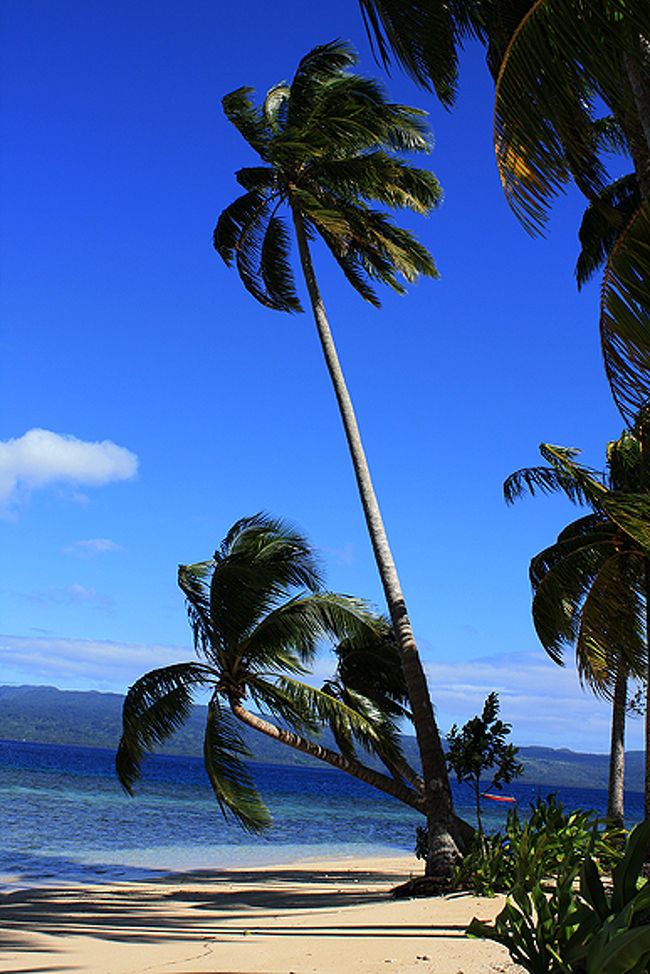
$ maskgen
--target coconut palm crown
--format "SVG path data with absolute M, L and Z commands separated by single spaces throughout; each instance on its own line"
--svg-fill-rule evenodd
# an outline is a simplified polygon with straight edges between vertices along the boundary
M 179 567 L 178 582 L 186 598 L 188 615 L 198 659 L 157 669 L 140 678 L 129 690 L 123 707 L 123 730 L 115 765 L 123 787 L 131 794 L 145 754 L 167 739 L 190 715 L 196 690 L 210 690 L 204 745 L 204 761 L 207 774 L 223 813 L 251 832 L 261 832 L 272 822 L 244 761 L 251 754 L 237 726 L 239 722 L 331 764 L 420 809 L 423 795 L 405 784 L 399 769 L 403 763 L 394 715 L 360 692 L 345 701 L 309 685 L 302 679 L 321 639 L 383 642 L 388 625 L 358 599 L 322 591 L 320 569 L 306 539 L 282 521 L 260 514 L 236 522 L 211 560 Z M 354 753 L 353 741 L 389 764 L 392 777 L 364 766 Z M 327 725 L 337 740 L 350 742 L 346 757 L 312 740 Z M 248 699 L 265 717 L 250 712 L 245 705 Z
M 368 205 L 373 200 L 391 208 L 407 208 L 425 215 L 441 200 L 440 186 L 431 172 L 410 166 L 399 158 L 399 153 L 427 152 L 431 142 L 422 111 L 389 102 L 379 83 L 346 71 L 358 61 L 349 45 L 336 41 L 314 48 L 300 62 L 291 84 L 282 83 L 271 88 L 260 108 L 253 105 L 251 88 L 242 87 L 225 96 L 222 103 L 226 115 L 266 165 L 241 169 L 235 175 L 245 192 L 221 213 L 214 234 L 214 246 L 227 265 L 235 264 L 246 289 L 263 305 L 280 311 L 301 311 L 289 259 L 289 233 L 280 211 L 286 205 L 303 224 L 308 238 L 321 237 L 353 287 L 374 306 L 379 304 L 372 282 L 382 282 L 400 293 L 406 289 L 398 274 L 410 283 L 419 275 L 438 276 L 430 253 L 407 231 L 396 226 L 387 214 Z
M 536 632 L 545 650 L 556 663 L 563 665 L 563 648 L 573 646 L 580 681 L 598 695 L 613 700 L 608 807 L 608 818 L 623 825 L 623 790 L 624 738 L 628 678 L 644 679 L 647 662 L 647 604 L 646 577 L 648 569 L 647 474 L 639 431 L 625 431 L 618 440 L 607 444 L 607 471 L 601 474 L 577 462 L 577 450 L 542 444 L 540 451 L 548 466 L 519 470 L 504 482 L 505 499 L 511 503 L 525 492 L 562 492 L 574 503 L 590 507 L 592 512 L 566 526 L 554 543 L 531 559 L 529 574 L 533 592 L 532 611 Z

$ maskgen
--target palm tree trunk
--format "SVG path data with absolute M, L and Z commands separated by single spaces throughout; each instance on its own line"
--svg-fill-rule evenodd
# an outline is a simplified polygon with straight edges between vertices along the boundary
M 619 665 L 616 674 L 613 699 L 608 794 L 607 818 L 614 825 L 622 828 L 624 824 L 624 743 L 627 697 L 627 673 L 624 666 Z
M 647 80 L 647 74 L 650 70 L 650 43 L 647 38 L 641 35 L 638 40 L 640 58 L 637 63 L 628 53 L 624 53 L 624 62 L 629 84 L 632 91 L 640 125 L 646 141 L 646 151 L 650 155 L 650 86 Z
M 233 715 L 248 727 L 301 752 L 322 760 L 410 806 L 419 812 L 424 813 L 424 795 L 410 788 L 406 784 L 372 769 L 355 760 L 285 729 L 279 727 L 248 711 L 235 697 L 228 701 Z
M 646 701 L 645 724 L 645 765 L 644 788 L 644 819 L 650 818 L 650 559 L 645 558 L 645 612 L 646 634 L 646 664 L 647 668 L 646 679 Z M 650 844 L 646 854 L 646 861 L 650 861 Z M 642 441 L 644 448 L 646 444 L 645 435 Z
M 637 112 L 639 127 L 634 126 L 633 131 L 631 126 L 625 122 L 623 124 L 642 199 L 647 199 L 650 195 L 650 92 L 643 82 L 641 74 L 627 53 L 624 57 L 629 84 L 632 91 Z
M 425 794 L 429 848 L 426 870 L 427 875 L 448 876 L 463 850 L 464 841 L 457 827 L 444 754 L 434 716 L 425 676 L 417 650 L 400 585 L 373 487 L 350 396 L 346 386 L 314 273 L 302 216 L 297 207 L 291 205 L 302 268 L 322 348 L 342 419 L 369 534 L 399 649 L 422 766 Z

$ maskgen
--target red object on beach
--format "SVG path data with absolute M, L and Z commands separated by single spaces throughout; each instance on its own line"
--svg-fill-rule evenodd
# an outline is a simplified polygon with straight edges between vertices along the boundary
M 497 795 L 486 793 L 482 793 L 482 797 L 490 799 L 495 801 L 506 802 L 515 802 L 515 797 L 509 797 Z

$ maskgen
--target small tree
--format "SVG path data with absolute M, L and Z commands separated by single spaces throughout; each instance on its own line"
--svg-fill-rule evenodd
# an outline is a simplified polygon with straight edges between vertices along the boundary
M 523 765 L 516 760 L 518 749 L 511 744 L 506 744 L 505 739 L 510 733 L 511 725 L 498 719 L 499 706 L 498 695 L 493 691 L 486 698 L 481 716 L 475 716 L 460 729 L 454 724 L 447 736 L 448 750 L 446 758 L 449 769 L 455 773 L 459 783 L 464 782 L 470 786 L 474 794 L 480 842 L 484 847 L 484 835 L 480 808 L 481 790 L 480 778 L 484 771 L 495 769 L 487 789 L 501 790 L 502 785 L 509 783 L 523 772 Z

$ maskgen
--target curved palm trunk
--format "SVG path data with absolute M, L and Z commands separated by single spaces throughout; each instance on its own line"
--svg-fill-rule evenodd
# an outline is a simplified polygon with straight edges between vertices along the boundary
M 238 701 L 234 698 L 229 701 L 230 708 L 234 716 L 247 726 L 285 745 L 326 762 L 410 806 L 419 812 L 424 813 L 424 797 L 403 783 L 366 766 L 354 759 L 346 757 L 339 753 L 285 729 L 281 728 L 250 712 Z
M 620 665 L 616 675 L 613 699 L 608 793 L 607 819 L 615 825 L 622 828 L 624 824 L 624 743 L 627 697 L 627 673 L 624 667 Z
M 426 874 L 447 876 L 463 850 L 464 843 L 454 811 L 445 758 L 435 720 L 425 677 L 414 639 L 404 600 L 372 483 L 351 400 L 346 386 L 314 273 L 302 216 L 297 207 L 291 204 L 301 263 L 323 352 L 336 396 L 351 456 L 362 505 L 391 620 L 398 644 L 423 771 L 429 846 Z

